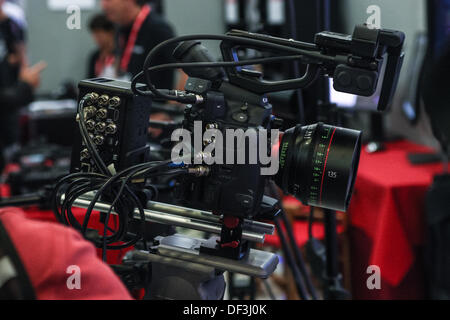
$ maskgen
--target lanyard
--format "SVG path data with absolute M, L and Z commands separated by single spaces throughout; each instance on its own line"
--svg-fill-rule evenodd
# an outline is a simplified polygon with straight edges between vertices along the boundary
M 137 38 L 139 32 L 141 28 L 143 23 L 150 13 L 152 8 L 148 5 L 144 5 L 141 10 L 134 23 L 130 34 L 128 38 L 127 44 L 123 55 L 121 60 L 120 67 L 122 71 L 126 72 L 131 59 L 132 54 Z

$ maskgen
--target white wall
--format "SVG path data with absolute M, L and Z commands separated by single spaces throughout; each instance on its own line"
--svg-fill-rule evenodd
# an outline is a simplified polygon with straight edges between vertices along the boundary
M 47 0 L 27 0 L 25 8 L 28 24 L 28 29 L 27 33 L 29 58 L 31 63 L 35 63 L 41 60 L 45 60 L 48 64 L 48 68 L 42 73 L 42 85 L 38 92 L 48 92 L 54 90 L 64 79 L 70 79 L 76 83 L 80 80 L 86 78 L 88 56 L 95 47 L 94 43 L 89 33 L 88 24 L 89 20 L 93 13 L 99 10 L 98 2 L 95 10 L 81 10 L 81 29 L 68 30 L 66 23 L 69 16 L 65 11 L 50 11 L 47 6 Z
M 177 35 L 202 34 L 225 34 L 225 27 L 223 5 L 223 0 L 165 0 L 164 5 L 165 14 L 167 18 L 174 27 Z M 217 58 L 220 54 L 218 48 L 219 42 L 207 42 L 204 43 Z

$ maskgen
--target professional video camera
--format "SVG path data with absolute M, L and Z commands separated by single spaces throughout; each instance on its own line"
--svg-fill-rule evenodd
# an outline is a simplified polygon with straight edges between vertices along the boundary
M 403 59 L 404 34 L 397 31 L 372 29 L 363 24 L 356 27 L 352 36 L 326 32 L 317 33 L 314 44 L 234 30 L 225 35 L 182 36 L 163 42 L 150 52 L 141 72 L 130 83 L 101 78 L 81 81 L 77 121 L 79 129 L 72 155 L 72 174 L 61 180 L 54 190 L 54 210 L 60 220 L 77 228 L 87 235 L 89 218 L 93 210 L 104 212 L 102 219 L 105 224 L 104 236 L 96 235 L 90 239 L 101 249 L 116 249 L 135 244 L 145 236 L 145 221 L 191 228 L 221 235 L 207 240 L 178 235 L 156 238 L 151 248 L 143 241 L 141 250 L 128 255 L 128 261 L 152 261 L 154 272 L 166 275 L 152 278 L 153 296 L 179 296 L 176 290 L 170 291 L 163 282 L 186 268 L 192 273 L 210 274 L 206 277 L 195 277 L 193 287 L 197 290 L 200 284 L 217 276 L 217 270 L 227 270 L 266 278 L 274 270 L 279 260 L 275 255 L 250 248 L 248 241 L 264 242 L 264 235 L 273 233 L 273 225 L 255 220 L 272 220 L 280 210 L 278 201 L 265 195 L 264 190 L 269 179 L 273 179 L 284 192 L 295 196 L 307 205 L 345 211 L 349 205 L 357 170 L 361 145 L 361 132 L 320 123 L 307 126 L 299 125 L 280 134 L 273 129 L 282 129 L 282 120 L 272 116 L 272 107 L 265 94 L 271 92 L 306 87 L 316 80 L 322 70 L 324 76 L 333 77 L 336 91 L 366 96 L 374 95 L 379 83 L 379 74 L 385 61 L 386 65 L 378 108 L 381 112 L 389 107 L 396 88 Z M 174 150 L 171 160 L 150 162 L 146 143 L 150 109 L 153 100 L 172 100 L 186 105 L 181 128 L 195 134 L 182 141 L 180 150 Z M 273 63 L 283 61 L 297 61 L 308 66 L 302 78 L 282 81 L 265 81 L 259 72 L 245 68 L 250 65 Z M 180 67 L 190 76 L 183 91 L 156 89 L 151 80 L 151 73 Z M 160 176 L 170 176 L 175 187 L 172 203 L 155 202 L 158 192 L 152 181 Z M 152 59 L 163 47 L 178 44 L 173 56 L 180 62 L 153 66 Z M 222 62 L 215 62 L 198 40 L 221 40 Z M 265 57 L 239 62 L 237 51 L 242 48 L 249 48 L 268 53 Z M 82 224 L 75 219 L 71 211 L 72 205 L 89 209 Z M 107 236 L 110 213 L 117 213 L 120 227 Z M 279 161 L 279 170 L 271 172 L 266 156 Z M 197 269 L 187 266 L 186 262 L 194 263 Z M 144 75 L 146 84 L 137 83 Z M 209 271 L 199 270 L 205 266 L 212 267 Z M 166 287 L 164 294 L 155 287 Z M 168 266 L 177 268 L 170 274 Z M 221 157 L 227 162 L 215 161 Z

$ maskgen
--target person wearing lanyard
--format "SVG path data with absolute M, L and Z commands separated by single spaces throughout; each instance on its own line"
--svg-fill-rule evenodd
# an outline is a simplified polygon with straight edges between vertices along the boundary
M 145 0 L 102 0 L 101 3 L 105 15 L 113 22 L 120 26 L 117 45 L 120 59 L 116 62 L 119 74 L 123 78 L 130 80 L 135 75 L 141 71 L 147 54 L 157 45 L 162 42 L 175 36 L 173 30 L 169 24 L 156 12 L 152 8 Z M 174 72 L 172 71 L 154 73 L 153 80 L 156 87 L 164 89 L 172 89 L 174 84 Z M 168 63 L 173 62 L 172 53 L 174 48 L 169 47 L 161 52 L 155 59 L 154 64 Z
M 33 92 L 40 86 L 40 77 L 41 73 L 46 67 L 46 62 L 40 62 L 33 66 L 29 66 L 25 53 L 25 30 L 23 29 L 3 11 L 4 0 L 0 0 L 0 171 L 1 171 L 19 147 L 20 134 L 19 117 L 20 109 L 33 101 Z
M 101 5 L 104 12 L 108 19 L 120 26 L 118 37 L 119 60 L 116 63 L 121 74 L 126 76 L 125 79 L 129 80 L 135 75 L 142 71 L 145 59 L 148 53 L 156 46 L 162 42 L 171 38 L 176 37 L 171 27 L 146 1 L 140 0 L 101 0 Z M 157 88 L 164 89 L 173 89 L 175 76 L 173 71 L 159 72 L 152 74 L 153 83 Z M 170 226 L 154 224 L 146 234 L 147 239 L 152 239 L 154 236 L 174 234 L 174 229 Z M 155 57 L 154 64 L 161 64 L 174 62 L 172 54 L 175 47 L 168 47 Z M 150 119 L 162 121 L 166 121 L 171 119 L 168 114 L 161 112 L 152 112 Z M 161 137 L 161 132 L 155 131 L 149 128 L 149 134 L 154 141 L 160 141 Z
M 115 78 L 117 76 L 115 71 L 114 38 L 115 31 L 114 24 L 108 20 L 106 16 L 102 14 L 98 14 L 92 18 L 89 27 L 92 35 L 98 47 L 98 49 L 92 55 L 89 61 L 88 72 L 88 78 L 101 77 Z

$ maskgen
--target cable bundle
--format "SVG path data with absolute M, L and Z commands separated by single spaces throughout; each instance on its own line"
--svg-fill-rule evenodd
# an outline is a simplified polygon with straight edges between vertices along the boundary
M 60 222 L 73 227 L 78 230 L 86 237 L 90 218 L 96 204 L 101 199 L 111 203 L 110 207 L 105 216 L 103 235 L 93 241 L 96 246 L 103 249 L 103 258 L 106 259 L 106 250 L 111 249 L 122 249 L 134 245 L 144 236 L 145 218 L 144 208 L 145 202 L 138 197 L 137 192 L 142 189 L 142 182 L 149 178 L 165 175 L 177 176 L 188 172 L 187 168 L 174 166 L 170 160 L 164 161 L 143 163 L 128 168 L 116 174 L 111 172 L 98 154 L 96 147 L 88 133 L 84 123 L 85 116 L 83 107 L 96 97 L 92 94 L 88 94 L 80 101 L 78 109 L 78 122 L 83 141 L 92 156 L 94 162 L 100 173 L 88 172 L 74 173 L 63 178 L 56 184 L 52 194 L 52 208 L 57 218 Z M 85 214 L 82 224 L 78 222 L 72 211 L 72 207 L 76 199 L 89 192 L 96 192 Z M 132 219 L 136 207 L 139 211 L 141 226 L 133 239 L 123 244 L 113 244 L 125 239 L 128 233 L 129 220 Z M 117 213 L 119 222 L 115 231 L 107 226 L 113 210 Z M 152 190 L 153 199 L 157 196 L 157 188 L 150 185 L 145 187 Z M 135 181 L 139 181 L 139 188 L 136 188 Z M 106 235 L 109 230 L 112 235 Z M 144 249 L 146 245 L 144 240 Z

